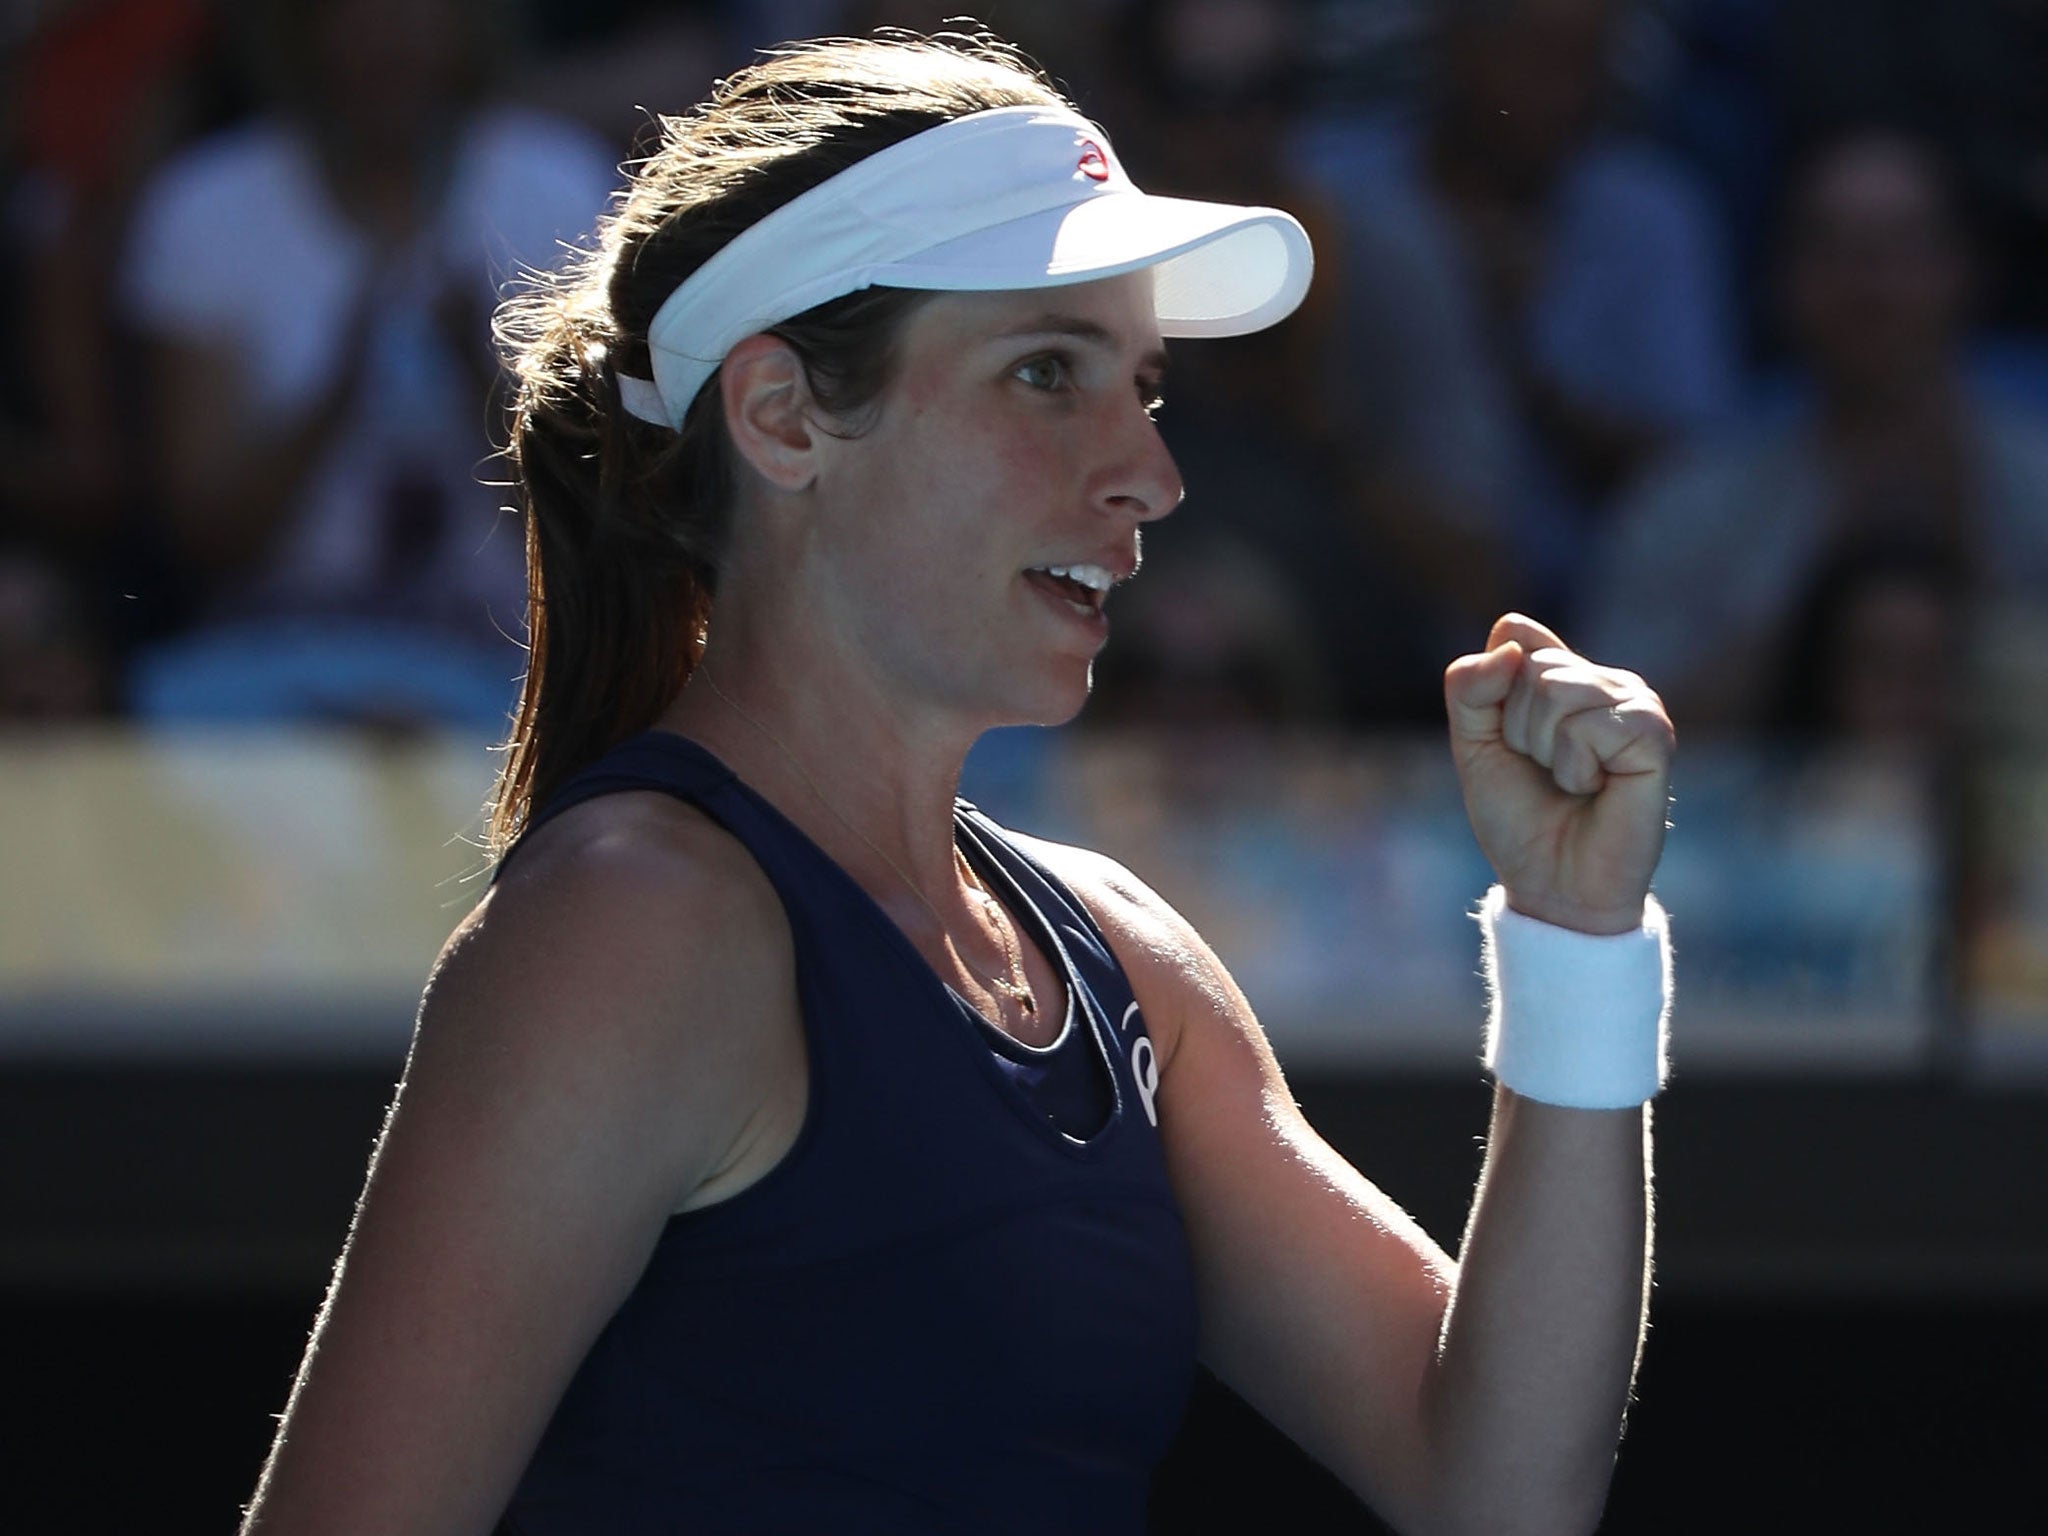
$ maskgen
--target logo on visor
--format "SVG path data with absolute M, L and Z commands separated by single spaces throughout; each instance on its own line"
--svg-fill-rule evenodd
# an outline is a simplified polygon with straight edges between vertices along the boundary
M 1100 146 L 1092 141 L 1083 140 L 1081 146 L 1082 153 L 1077 164 L 1078 172 L 1096 182 L 1105 182 L 1109 175 L 1109 168 L 1105 153 Z

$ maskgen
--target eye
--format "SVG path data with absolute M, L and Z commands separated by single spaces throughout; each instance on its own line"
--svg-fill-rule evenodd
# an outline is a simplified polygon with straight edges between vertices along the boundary
M 1013 371 L 1013 377 L 1035 389 L 1049 393 L 1056 392 L 1068 386 L 1071 381 L 1071 366 L 1067 358 L 1058 353 L 1048 353 L 1035 356 L 1018 365 Z
M 1149 418 L 1156 421 L 1165 405 L 1165 400 L 1158 383 L 1141 380 L 1136 387 L 1141 407 Z

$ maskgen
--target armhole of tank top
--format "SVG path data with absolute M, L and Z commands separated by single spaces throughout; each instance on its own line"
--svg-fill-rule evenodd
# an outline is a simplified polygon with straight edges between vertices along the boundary
M 971 857 L 979 853 L 975 868 L 995 874 L 1004 892 L 1023 908 L 1039 942 L 1065 981 L 1072 1028 L 1087 1030 L 1091 1056 L 1109 1091 L 1109 1113 L 1096 1134 L 1082 1139 L 1062 1130 L 1056 1131 L 1067 1147 L 1087 1155 L 1101 1147 L 1128 1111 L 1129 1095 L 1118 1063 L 1119 1041 L 1108 1003 L 1090 982 L 1072 947 L 1058 935 L 1057 924 L 1062 915 L 1071 915 L 1082 933 L 1101 948 L 1121 978 L 1122 970 L 1099 927 L 1064 883 L 1004 836 L 1001 828 L 972 805 L 962 801 L 956 811 L 956 823 L 965 826 Z M 1003 861 L 1002 854 L 1018 859 L 1046 889 L 1062 910 L 1050 914 Z
M 1061 1026 L 1053 1039 L 1044 1046 L 1033 1045 L 999 1028 L 955 992 L 955 999 L 963 1012 L 977 1024 L 991 1048 L 1015 1061 L 1026 1064 L 1056 1055 L 1071 1044 L 1077 1027 L 1081 1010 L 1075 997 L 1073 983 L 1063 984 L 1064 1002 Z M 1047 956 L 1056 969 L 1060 966 L 1057 956 Z
M 966 825 L 975 848 L 985 855 L 978 867 L 993 866 L 1007 888 L 1020 899 L 1033 916 L 1034 926 L 1042 931 L 1040 936 L 1060 945 L 1056 953 L 1070 953 L 1051 931 L 1060 917 L 1070 917 L 1078 929 L 1115 965 L 1119 976 L 1123 975 L 1122 963 L 1103 928 L 1080 895 L 1052 869 L 1011 840 L 1001 826 L 969 802 L 960 801 L 955 816 Z M 1023 888 L 1012 871 L 1004 867 L 993 851 L 997 847 L 1024 866 L 1059 904 L 1060 912 L 1048 913 Z
M 1004 1031 L 997 1031 L 1033 1056 L 1052 1054 L 1065 1043 L 1083 1009 L 1076 991 L 1086 983 L 1068 948 L 1058 939 L 1053 921 L 1003 863 L 991 846 L 997 836 L 994 825 L 964 802 L 955 812 L 955 840 L 963 855 L 1017 925 L 1021 941 L 1029 941 L 1048 962 L 1060 982 L 1063 998 L 1063 1020 L 1059 1035 L 1045 1047 L 1030 1046 Z M 985 1030 L 998 1028 L 949 986 L 948 990 L 964 1010 L 972 1015 Z

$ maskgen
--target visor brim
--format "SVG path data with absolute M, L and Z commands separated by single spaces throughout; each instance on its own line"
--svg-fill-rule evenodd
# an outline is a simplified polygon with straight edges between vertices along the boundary
M 1059 287 L 1155 268 L 1155 313 L 1165 336 L 1214 337 L 1247 334 L 1279 322 L 1299 305 L 1313 277 L 1312 247 L 1300 223 L 1283 211 L 1150 195 L 1134 190 L 1010 220 L 925 250 L 909 261 L 892 263 L 872 273 L 877 284 L 944 291 L 1001 291 Z

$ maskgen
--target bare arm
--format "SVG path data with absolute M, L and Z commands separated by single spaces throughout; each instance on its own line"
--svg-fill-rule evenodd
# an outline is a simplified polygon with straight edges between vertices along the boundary
M 794 1064 L 776 1020 L 795 1016 L 786 926 L 767 882 L 721 832 L 669 817 L 663 838 L 612 836 L 528 852 L 451 940 L 431 985 L 401 1089 L 374 1157 L 368 1186 L 244 1528 L 245 1536 L 324 1533 L 486 1533 L 499 1517 L 559 1397 L 593 1340 L 634 1284 L 667 1217 L 746 1149 L 759 1105 Z
M 1648 1297 L 1650 1144 L 1645 1110 L 1595 1111 L 1564 1109 L 1523 1099 L 1502 1087 L 1496 1097 L 1485 1162 L 1460 1255 L 1460 1276 L 1424 1405 L 1443 1471 L 1457 1483 L 1461 1515 L 1448 1528 L 1493 1531 L 1592 1531 L 1600 1522 L 1643 1338 Z
M 1177 914 L 1123 871 L 1091 855 L 1048 849 L 1100 916 L 1132 980 L 1161 1057 L 1160 1128 L 1195 1256 L 1204 1359 L 1251 1403 L 1405 1532 L 1590 1532 L 1600 1520 L 1642 1336 L 1649 1241 L 1645 1112 L 1562 1110 L 1498 1090 L 1487 1156 L 1457 1263 L 1316 1134 L 1299 1113 L 1250 1008 L 1220 962 Z M 1536 802 L 1580 814 L 1591 799 L 1511 776 L 1514 787 L 1543 792 L 1521 806 L 1478 788 L 1473 817 L 1511 892 L 1533 915 L 1578 926 L 1627 926 L 1638 918 L 1656 848 L 1626 841 L 1620 885 L 1557 883 L 1556 861 L 1499 852 L 1501 827 L 1598 854 L 1534 814 Z M 1521 662 L 1537 633 L 1496 628 L 1493 659 L 1453 668 L 1454 698 L 1523 743 L 1542 752 L 1541 781 L 1582 745 L 1581 726 L 1562 726 L 1579 697 Z M 1669 725 L 1654 708 L 1631 732 L 1648 778 L 1626 791 L 1654 809 L 1660 847 Z M 1470 760 L 1479 718 L 1453 725 L 1469 796 L 1488 765 Z M 1633 919 L 1606 898 L 1639 877 Z

